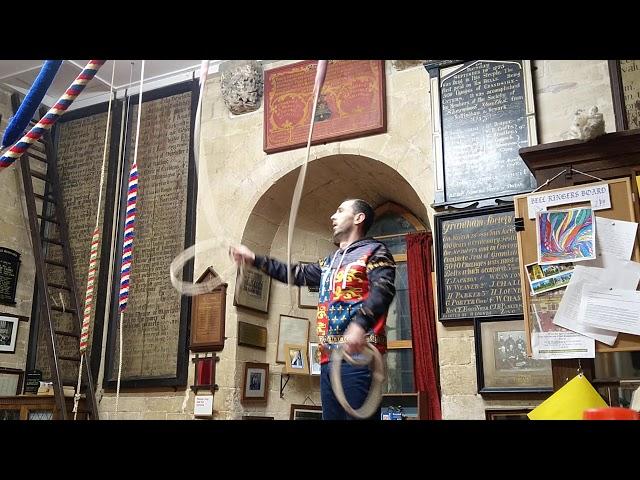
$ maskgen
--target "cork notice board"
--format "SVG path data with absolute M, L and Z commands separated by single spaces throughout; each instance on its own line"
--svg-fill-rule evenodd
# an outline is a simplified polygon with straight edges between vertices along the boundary
M 517 241 L 520 264 L 520 273 L 523 308 L 527 346 L 527 352 L 531 356 L 531 338 L 532 324 L 535 320 L 532 315 L 530 286 L 527 275 L 526 265 L 537 262 L 537 240 L 535 219 L 529 219 L 528 208 L 528 197 L 538 195 L 543 192 L 516 196 L 514 198 L 516 222 L 521 218 L 525 229 L 517 232 Z M 633 222 L 637 222 L 633 206 L 633 198 L 630 180 L 625 178 L 600 182 L 588 183 L 589 188 L 609 184 L 611 208 L 594 211 L 594 216 Z M 600 352 L 640 350 L 640 336 L 619 333 L 615 344 L 611 347 L 596 340 L 596 351 Z M 590 202 L 581 202 L 579 203 L 570 203 L 548 207 L 547 210 L 559 210 L 578 207 L 588 207 Z M 640 252 L 636 238 L 631 260 L 640 261 Z M 547 190 L 543 193 L 557 193 L 578 188 L 573 186 L 551 190 Z M 561 295 L 562 289 L 557 291 L 556 295 Z

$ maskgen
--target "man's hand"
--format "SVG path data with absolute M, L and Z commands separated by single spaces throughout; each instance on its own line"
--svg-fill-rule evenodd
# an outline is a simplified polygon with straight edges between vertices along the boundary
M 238 265 L 242 263 L 253 265 L 255 258 L 255 253 L 245 246 L 240 244 L 238 247 L 229 247 L 229 254 Z
M 351 355 L 362 352 L 365 344 L 366 331 L 358 324 L 354 322 L 350 322 L 344 334 L 344 338 L 345 342 L 344 347 L 347 353 Z

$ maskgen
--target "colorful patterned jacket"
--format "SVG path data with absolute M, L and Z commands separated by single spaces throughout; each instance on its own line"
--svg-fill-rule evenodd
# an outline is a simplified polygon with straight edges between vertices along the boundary
M 343 335 L 350 321 L 358 323 L 367 333 L 367 340 L 375 345 L 382 354 L 386 351 L 386 341 L 385 328 L 387 312 L 395 294 L 395 263 L 391 254 L 383 243 L 376 240 L 365 238 L 337 251 L 315 264 L 296 264 L 292 266 L 292 276 L 294 285 L 319 286 L 319 300 L 317 312 L 317 333 L 320 343 L 321 363 L 328 363 L 330 356 L 330 349 L 343 341 Z M 286 264 L 266 256 L 256 256 L 254 266 L 268 275 L 282 282 L 287 283 Z

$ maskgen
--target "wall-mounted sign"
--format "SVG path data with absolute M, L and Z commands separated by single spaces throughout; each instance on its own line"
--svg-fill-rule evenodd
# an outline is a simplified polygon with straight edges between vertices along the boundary
M 18 276 L 21 261 L 20 258 L 20 253 L 11 249 L 3 247 L 0 247 L 0 304 L 9 305 L 16 305 L 15 299 Z

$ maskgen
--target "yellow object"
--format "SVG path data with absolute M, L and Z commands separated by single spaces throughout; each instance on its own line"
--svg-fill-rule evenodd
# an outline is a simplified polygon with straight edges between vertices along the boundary
M 571 380 L 536 408 L 528 414 L 529 419 L 534 420 L 582 420 L 584 410 L 592 408 L 608 407 L 606 403 L 586 378 L 581 373 Z

